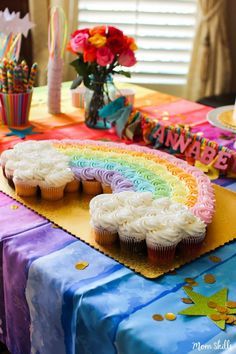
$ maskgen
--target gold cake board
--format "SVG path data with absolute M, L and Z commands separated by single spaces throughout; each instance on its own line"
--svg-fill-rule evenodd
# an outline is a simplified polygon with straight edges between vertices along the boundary
M 212 224 L 208 226 L 206 239 L 200 251 L 190 258 L 177 257 L 171 266 L 164 266 L 160 267 L 151 265 L 148 261 L 146 256 L 132 256 L 129 254 L 123 254 L 118 245 L 110 248 L 100 246 L 95 242 L 91 228 L 89 223 L 90 219 L 88 207 L 91 197 L 85 195 L 81 193 L 74 193 L 66 194 L 63 200 L 52 202 L 43 200 L 39 198 L 22 198 L 17 196 L 12 188 L 8 184 L 1 172 L 0 179 L 0 189 L 5 193 L 32 210 L 45 217 L 56 225 L 108 256 L 114 259 L 138 273 L 148 278 L 156 278 L 189 262 L 208 252 L 213 250 L 236 238 L 236 219 L 235 215 L 236 201 L 236 193 L 225 189 L 214 184 L 216 200 L 216 210 Z

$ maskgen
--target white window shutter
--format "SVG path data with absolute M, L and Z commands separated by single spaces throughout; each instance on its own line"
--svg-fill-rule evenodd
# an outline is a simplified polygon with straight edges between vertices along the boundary
M 79 0 L 79 28 L 90 27 L 97 25 L 113 25 L 124 31 L 124 33 L 135 38 L 139 49 L 136 53 L 138 63 L 133 67 L 128 69 L 132 72 L 131 82 L 135 83 L 166 84 L 185 84 L 194 33 L 196 13 L 196 0 L 108 0 Z

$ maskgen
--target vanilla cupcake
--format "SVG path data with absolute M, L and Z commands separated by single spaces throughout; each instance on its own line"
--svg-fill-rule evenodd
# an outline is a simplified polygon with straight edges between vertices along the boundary
M 45 176 L 44 180 L 39 182 L 39 186 L 41 190 L 41 195 L 43 199 L 50 200 L 57 200 L 62 199 L 64 195 L 64 191 L 66 184 L 72 181 L 74 177 L 70 169 L 68 167 L 67 169 L 56 171 L 58 170 L 53 170 L 48 174 L 50 175 Z
M 38 180 L 35 179 L 35 175 L 33 167 L 32 169 L 28 164 L 23 165 L 22 163 L 20 167 L 14 171 L 13 183 L 14 182 L 16 194 L 22 197 L 31 197 L 36 196 L 38 183 Z
M 105 212 L 104 209 L 96 209 L 98 210 L 94 211 L 91 217 L 91 224 L 94 230 L 95 237 L 95 241 L 101 245 L 106 245 L 108 246 L 114 244 L 117 240 L 118 239 L 117 228 L 118 226 L 116 221 L 114 218 L 113 214 L 109 212 Z

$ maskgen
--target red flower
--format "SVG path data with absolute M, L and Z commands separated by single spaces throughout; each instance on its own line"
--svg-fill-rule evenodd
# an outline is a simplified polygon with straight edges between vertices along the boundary
M 114 55 L 108 47 L 99 47 L 97 51 L 97 63 L 102 66 L 105 66 L 112 63 L 114 59 Z
M 87 44 L 86 46 L 85 44 L 83 56 L 84 62 L 95 62 L 96 60 L 96 55 L 97 49 L 93 45 Z
M 127 49 L 119 56 L 118 61 L 121 66 L 131 67 L 132 66 L 137 62 L 133 51 L 129 49 Z
M 108 32 L 107 37 L 118 36 L 123 37 L 123 32 L 115 27 L 111 26 L 108 26 Z
M 111 37 L 108 37 L 107 41 L 107 45 L 111 50 L 114 54 L 120 54 L 126 48 L 124 47 L 126 43 L 124 40 L 123 34 L 122 37 L 119 35 L 115 35 Z

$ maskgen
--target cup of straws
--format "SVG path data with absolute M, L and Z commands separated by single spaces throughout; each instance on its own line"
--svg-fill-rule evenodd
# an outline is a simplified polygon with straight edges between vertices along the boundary
M 9 61 L 4 58 L 0 63 L 0 104 L 2 123 L 10 127 L 28 126 L 29 114 L 32 96 L 33 88 L 37 72 L 37 63 L 34 63 L 30 69 L 29 68 L 25 60 L 24 60 L 19 63 L 13 60 Z

